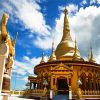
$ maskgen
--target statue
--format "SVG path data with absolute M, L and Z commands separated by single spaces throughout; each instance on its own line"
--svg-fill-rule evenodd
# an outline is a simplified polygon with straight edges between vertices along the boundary
M 2 40 L 4 40 L 5 41 L 7 37 L 7 33 L 8 34 L 6 30 L 6 26 L 9 16 L 7 13 L 4 13 L 2 18 L 1 29 Z
M 7 13 L 4 13 L 2 19 L 1 29 L 1 33 L 2 41 L 7 43 L 9 47 L 9 54 L 12 56 L 16 55 L 15 54 L 14 46 L 15 46 L 18 33 L 16 36 L 16 38 L 13 42 L 11 41 L 9 33 L 7 33 L 6 26 L 9 16 Z
M 82 86 L 82 83 L 80 79 L 80 77 L 77 81 L 78 88 L 77 93 L 77 95 L 79 99 L 80 100 L 80 99 L 82 96 L 82 92 L 80 86 L 81 84 Z

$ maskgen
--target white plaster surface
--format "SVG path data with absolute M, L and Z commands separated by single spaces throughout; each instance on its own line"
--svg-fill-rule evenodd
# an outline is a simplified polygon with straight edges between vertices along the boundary
M 36 100 L 34 99 L 30 99 L 24 98 L 20 98 L 17 96 L 10 96 L 8 100 Z
M 17 96 L 9 96 L 8 100 L 36 100 L 34 99 L 30 99 L 24 98 L 20 98 Z M 0 100 L 4 99 L 1 97 L 0 97 Z

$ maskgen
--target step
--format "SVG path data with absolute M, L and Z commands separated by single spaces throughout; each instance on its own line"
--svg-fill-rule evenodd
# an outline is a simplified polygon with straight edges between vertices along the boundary
M 61 95 L 57 95 L 52 99 L 55 100 L 69 100 L 69 95 L 65 95 L 59 94 Z

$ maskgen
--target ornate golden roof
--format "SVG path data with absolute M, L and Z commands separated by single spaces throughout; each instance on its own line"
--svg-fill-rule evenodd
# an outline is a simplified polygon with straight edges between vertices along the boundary
M 69 24 L 67 16 L 68 12 L 66 8 L 65 7 L 64 14 L 65 14 L 64 19 L 63 33 L 62 41 L 61 39 L 61 41 L 58 45 L 55 52 L 57 59 L 63 59 L 68 60 L 72 60 L 74 54 L 75 48 L 75 43 L 73 42 L 71 37 L 70 34 Z M 79 53 L 78 49 L 77 50 Z
M 12 44 L 14 48 L 17 40 L 18 34 L 18 33 L 17 31 L 15 39 L 12 40 Z

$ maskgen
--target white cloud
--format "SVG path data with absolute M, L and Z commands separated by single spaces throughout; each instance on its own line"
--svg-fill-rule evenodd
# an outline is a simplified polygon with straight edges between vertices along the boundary
M 100 0 L 90 0 L 90 4 L 94 4 L 95 3 L 100 4 Z
M 92 6 L 89 7 L 84 8 L 86 9 L 81 8 L 77 14 L 71 18 L 70 19 L 71 32 L 75 33 L 77 37 L 80 48 L 82 51 L 82 52 L 86 52 L 90 45 L 93 45 L 93 48 L 96 50 L 93 52 L 97 52 L 98 50 L 99 47 L 100 49 L 100 46 L 99 46 L 96 48 L 95 49 L 96 41 L 100 33 L 99 31 L 100 23 L 99 25 L 100 17 L 100 11 L 99 13 L 100 7 Z M 99 40 L 98 42 L 100 42 Z
M 97 1 L 100 5 L 100 0 L 98 0 Z
M 82 6 L 87 4 L 87 0 L 83 0 L 81 3 Z
M 95 56 L 99 50 L 100 46 L 99 44 L 100 42 L 100 34 L 99 36 L 100 32 L 99 30 L 100 26 L 100 14 L 99 10 L 100 12 L 100 7 L 93 6 L 89 6 L 89 7 L 84 8 L 86 9 L 80 8 L 76 13 L 74 16 L 69 16 L 69 21 L 70 25 L 71 35 L 74 41 L 75 36 L 76 36 L 78 44 L 80 51 L 84 57 L 88 56 L 88 52 L 90 45 L 92 45 L 94 50 Z M 35 41 L 36 45 L 41 48 L 45 47 L 45 49 L 51 48 L 51 46 L 50 46 L 52 42 L 51 43 L 52 39 L 52 38 L 53 37 L 55 45 L 56 48 L 57 45 L 61 40 L 63 32 L 63 27 L 64 15 L 65 14 L 61 13 L 59 18 L 55 18 L 57 19 L 55 21 L 56 25 L 52 31 L 51 33 L 52 33 L 52 37 L 51 37 L 40 38 L 36 40 L 38 41 Z
M 69 15 L 72 15 L 78 11 L 78 6 L 74 4 L 70 4 L 67 6 L 66 7 L 68 11 Z M 59 6 L 58 9 L 62 11 L 66 8 L 63 6 Z
M 23 80 L 26 84 L 28 81 L 28 76 L 25 76 L 25 77 L 20 80 Z
M 53 41 L 52 37 L 47 37 L 47 36 L 43 38 L 39 37 L 35 40 L 33 41 L 33 45 L 34 44 L 38 47 L 46 50 L 47 49 L 51 49 L 51 46 Z
M 90 0 L 90 4 L 96 3 L 98 1 L 96 0 Z
M 30 0 L 16 0 L 18 1 L 14 0 L 9 0 L 9 2 L 4 1 L 3 3 L 2 1 L 3 8 L 4 6 L 3 12 L 8 11 L 6 12 L 10 13 L 11 16 L 9 16 L 14 18 L 15 17 L 19 19 L 21 24 L 27 29 L 29 29 L 31 33 L 38 33 L 38 35 L 48 35 L 50 34 L 49 30 L 51 29 L 49 25 L 46 25 L 46 22 L 44 18 L 42 13 L 40 11 L 41 9 L 38 3 L 36 2 L 37 0 L 34 1 Z M 15 19 L 13 19 L 13 22 L 15 22 Z
M 35 41 L 34 39 L 33 43 L 40 48 L 45 49 L 51 49 L 52 42 L 54 41 L 55 49 L 56 47 L 61 40 L 63 32 L 63 27 L 64 15 L 62 11 L 60 17 L 61 18 L 56 18 L 55 22 L 56 26 L 52 29 L 51 34 L 51 36 L 47 36 L 40 38 L 42 37 L 38 37 Z M 68 10 L 68 11 L 72 17 L 73 13 L 76 13 L 78 9 L 78 7 L 76 5 L 72 4 L 71 4 L 67 6 Z M 61 6 L 59 8 L 60 11 L 64 10 L 64 8 L 65 7 Z M 75 37 L 73 33 L 70 35 L 74 36 L 71 38 L 74 38 Z
M 30 75 L 34 75 L 34 67 L 38 64 L 40 63 L 41 59 L 41 57 L 35 58 L 36 57 L 30 58 L 28 56 L 24 56 L 22 61 L 17 61 L 16 59 L 13 69 L 13 71 L 11 72 L 16 73 L 19 75 L 22 75 L 23 76 L 27 74 Z M 46 56 L 44 57 L 45 61 L 47 61 L 48 57 Z
M 13 8 L 9 5 L 10 4 L 6 2 L 2 2 L 2 6 L 6 8 L 4 8 L 5 12 L 7 10 L 10 14 L 13 10 Z M 9 10 L 8 11 L 8 9 L 9 9 Z
M 100 54 L 95 58 L 97 59 L 95 59 L 98 64 L 100 64 Z

